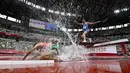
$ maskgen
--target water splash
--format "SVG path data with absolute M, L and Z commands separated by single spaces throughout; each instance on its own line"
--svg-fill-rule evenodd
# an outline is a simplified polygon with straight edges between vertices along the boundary
M 72 45 L 67 45 L 69 46 L 63 45 L 64 46 L 60 49 L 62 49 L 62 51 L 60 51 L 60 58 L 65 61 L 78 60 L 87 60 L 87 56 L 83 56 L 83 54 L 87 54 L 86 50 L 85 52 L 85 47 L 78 44 L 76 44 L 76 39 L 79 37 L 75 37 L 75 41 L 72 37 L 72 35 L 69 35 L 71 34 L 67 31 L 65 31 L 61 30 L 69 37 L 67 38 L 71 41 Z M 62 26 L 63 29 L 64 28 L 66 27 L 64 27 Z M 75 35 L 78 36 L 78 35 L 79 34 Z M 59 25 L 58 27 L 60 27 L 61 28 Z M 66 42 L 68 42 L 67 40 Z

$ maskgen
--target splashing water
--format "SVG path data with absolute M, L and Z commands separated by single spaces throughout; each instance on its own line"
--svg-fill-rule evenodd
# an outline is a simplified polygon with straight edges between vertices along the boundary
M 60 51 L 60 58 L 65 61 L 78 60 L 87 60 L 87 56 L 83 56 L 83 54 L 87 54 L 87 52 L 84 46 L 79 46 L 81 45 L 75 44 L 77 43 L 73 41 L 75 40 L 71 37 L 73 36 L 71 35 L 70 34 L 68 31 L 64 31 L 62 30 L 68 37 L 72 44 L 73 45 L 65 46 L 67 45 L 63 45 L 62 49 L 61 47 L 62 51 Z M 76 41 L 77 37 L 76 36 L 75 41 Z M 64 41 L 67 42 L 69 41 Z M 62 25 L 62 27 L 63 27 L 63 26 Z

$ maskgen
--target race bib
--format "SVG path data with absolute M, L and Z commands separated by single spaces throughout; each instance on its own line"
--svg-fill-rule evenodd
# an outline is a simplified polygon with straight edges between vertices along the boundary
M 86 29 L 86 26 L 83 26 L 83 29 Z

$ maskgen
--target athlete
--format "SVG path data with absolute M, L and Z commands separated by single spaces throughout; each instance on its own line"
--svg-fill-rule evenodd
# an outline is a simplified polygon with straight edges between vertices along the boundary
M 101 21 L 93 22 L 86 22 L 83 18 L 82 23 L 77 23 L 79 22 L 75 21 L 76 23 L 83 26 L 83 31 L 84 31 L 82 35 L 83 41 L 84 42 L 86 42 L 86 36 L 89 31 L 88 25 L 91 24 L 96 24 L 100 22 Z
M 23 59 L 24 61 L 27 57 L 27 56 L 33 52 L 34 54 L 33 58 L 30 59 L 46 60 L 53 60 L 58 61 L 57 56 L 56 58 L 57 52 L 55 49 L 51 49 L 52 45 L 52 43 L 49 43 L 41 42 L 39 43 L 38 43 L 32 48 L 27 52 Z

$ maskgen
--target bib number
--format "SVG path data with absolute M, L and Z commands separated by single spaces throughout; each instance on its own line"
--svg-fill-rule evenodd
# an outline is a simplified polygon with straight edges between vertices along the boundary
M 83 26 L 83 29 L 86 29 L 86 26 Z

